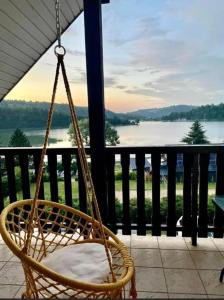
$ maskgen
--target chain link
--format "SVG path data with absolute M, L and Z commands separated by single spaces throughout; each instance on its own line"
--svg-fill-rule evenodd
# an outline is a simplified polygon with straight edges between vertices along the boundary
M 56 16 L 56 26 L 57 32 L 58 46 L 61 47 L 61 33 L 60 18 L 60 5 L 59 0 L 55 0 L 55 4 Z

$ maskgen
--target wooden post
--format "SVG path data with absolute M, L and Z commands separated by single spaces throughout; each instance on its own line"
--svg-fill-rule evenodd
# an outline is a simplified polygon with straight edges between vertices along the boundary
M 89 124 L 90 134 L 91 162 L 91 168 L 93 181 L 101 213 L 104 223 L 105 223 L 107 215 L 106 179 L 105 156 L 105 118 L 104 95 L 104 86 L 103 63 L 103 53 L 102 30 L 101 0 L 84 0 L 84 16 L 85 34 L 86 56 L 87 85 L 88 93 Z

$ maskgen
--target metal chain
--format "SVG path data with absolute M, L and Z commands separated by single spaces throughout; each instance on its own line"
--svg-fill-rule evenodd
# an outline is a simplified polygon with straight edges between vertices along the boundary
M 57 32 L 58 46 L 61 47 L 61 33 L 60 18 L 60 5 L 59 0 L 55 0 L 55 4 L 56 16 L 56 26 Z

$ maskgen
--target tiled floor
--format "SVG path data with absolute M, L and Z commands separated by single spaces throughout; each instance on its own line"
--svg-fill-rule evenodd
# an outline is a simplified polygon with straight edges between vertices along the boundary
M 174 237 L 150 237 L 152 236 L 142 237 L 134 235 L 130 236 L 119 236 L 130 249 L 135 261 L 136 271 L 136 282 L 139 298 L 224 298 L 224 283 L 219 283 L 220 270 L 224 265 L 224 239 L 216 239 L 210 238 L 206 239 L 198 238 L 198 247 L 192 247 L 190 238 Z M 20 298 L 22 290 L 24 289 L 24 275 L 20 264 L 16 257 L 13 256 L 0 238 L 0 298 Z

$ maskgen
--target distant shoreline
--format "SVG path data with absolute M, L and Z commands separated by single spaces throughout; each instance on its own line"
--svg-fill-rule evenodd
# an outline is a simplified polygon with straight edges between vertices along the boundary
M 125 124 L 111 125 L 114 127 L 119 127 L 134 126 L 138 126 L 141 122 L 145 123 L 146 122 L 161 122 L 165 123 L 170 122 L 174 123 L 177 122 L 193 122 L 196 120 L 187 120 L 183 119 L 179 120 L 166 120 L 153 119 L 149 120 L 139 120 L 139 123 L 137 124 Z M 19 127 L 21 130 L 26 131 L 44 130 L 47 128 L 43 127 Z M 205 120 L 199 119 L 200 122 L 209 122 L 207 123 L 216 122 L 220 122 L 220 123 L 224 122 L 224 120 Z M 14 128 L 0 128 L 0 131 L 12 131 L 16 129 L 16 127 L 12 127 Z M 68 128 L 67 129 L 70 127 L 64 126 L 65 127 L 59 126 L 61 127 L 54 126 L 50 128 L 53 129 L 64 129 Z

